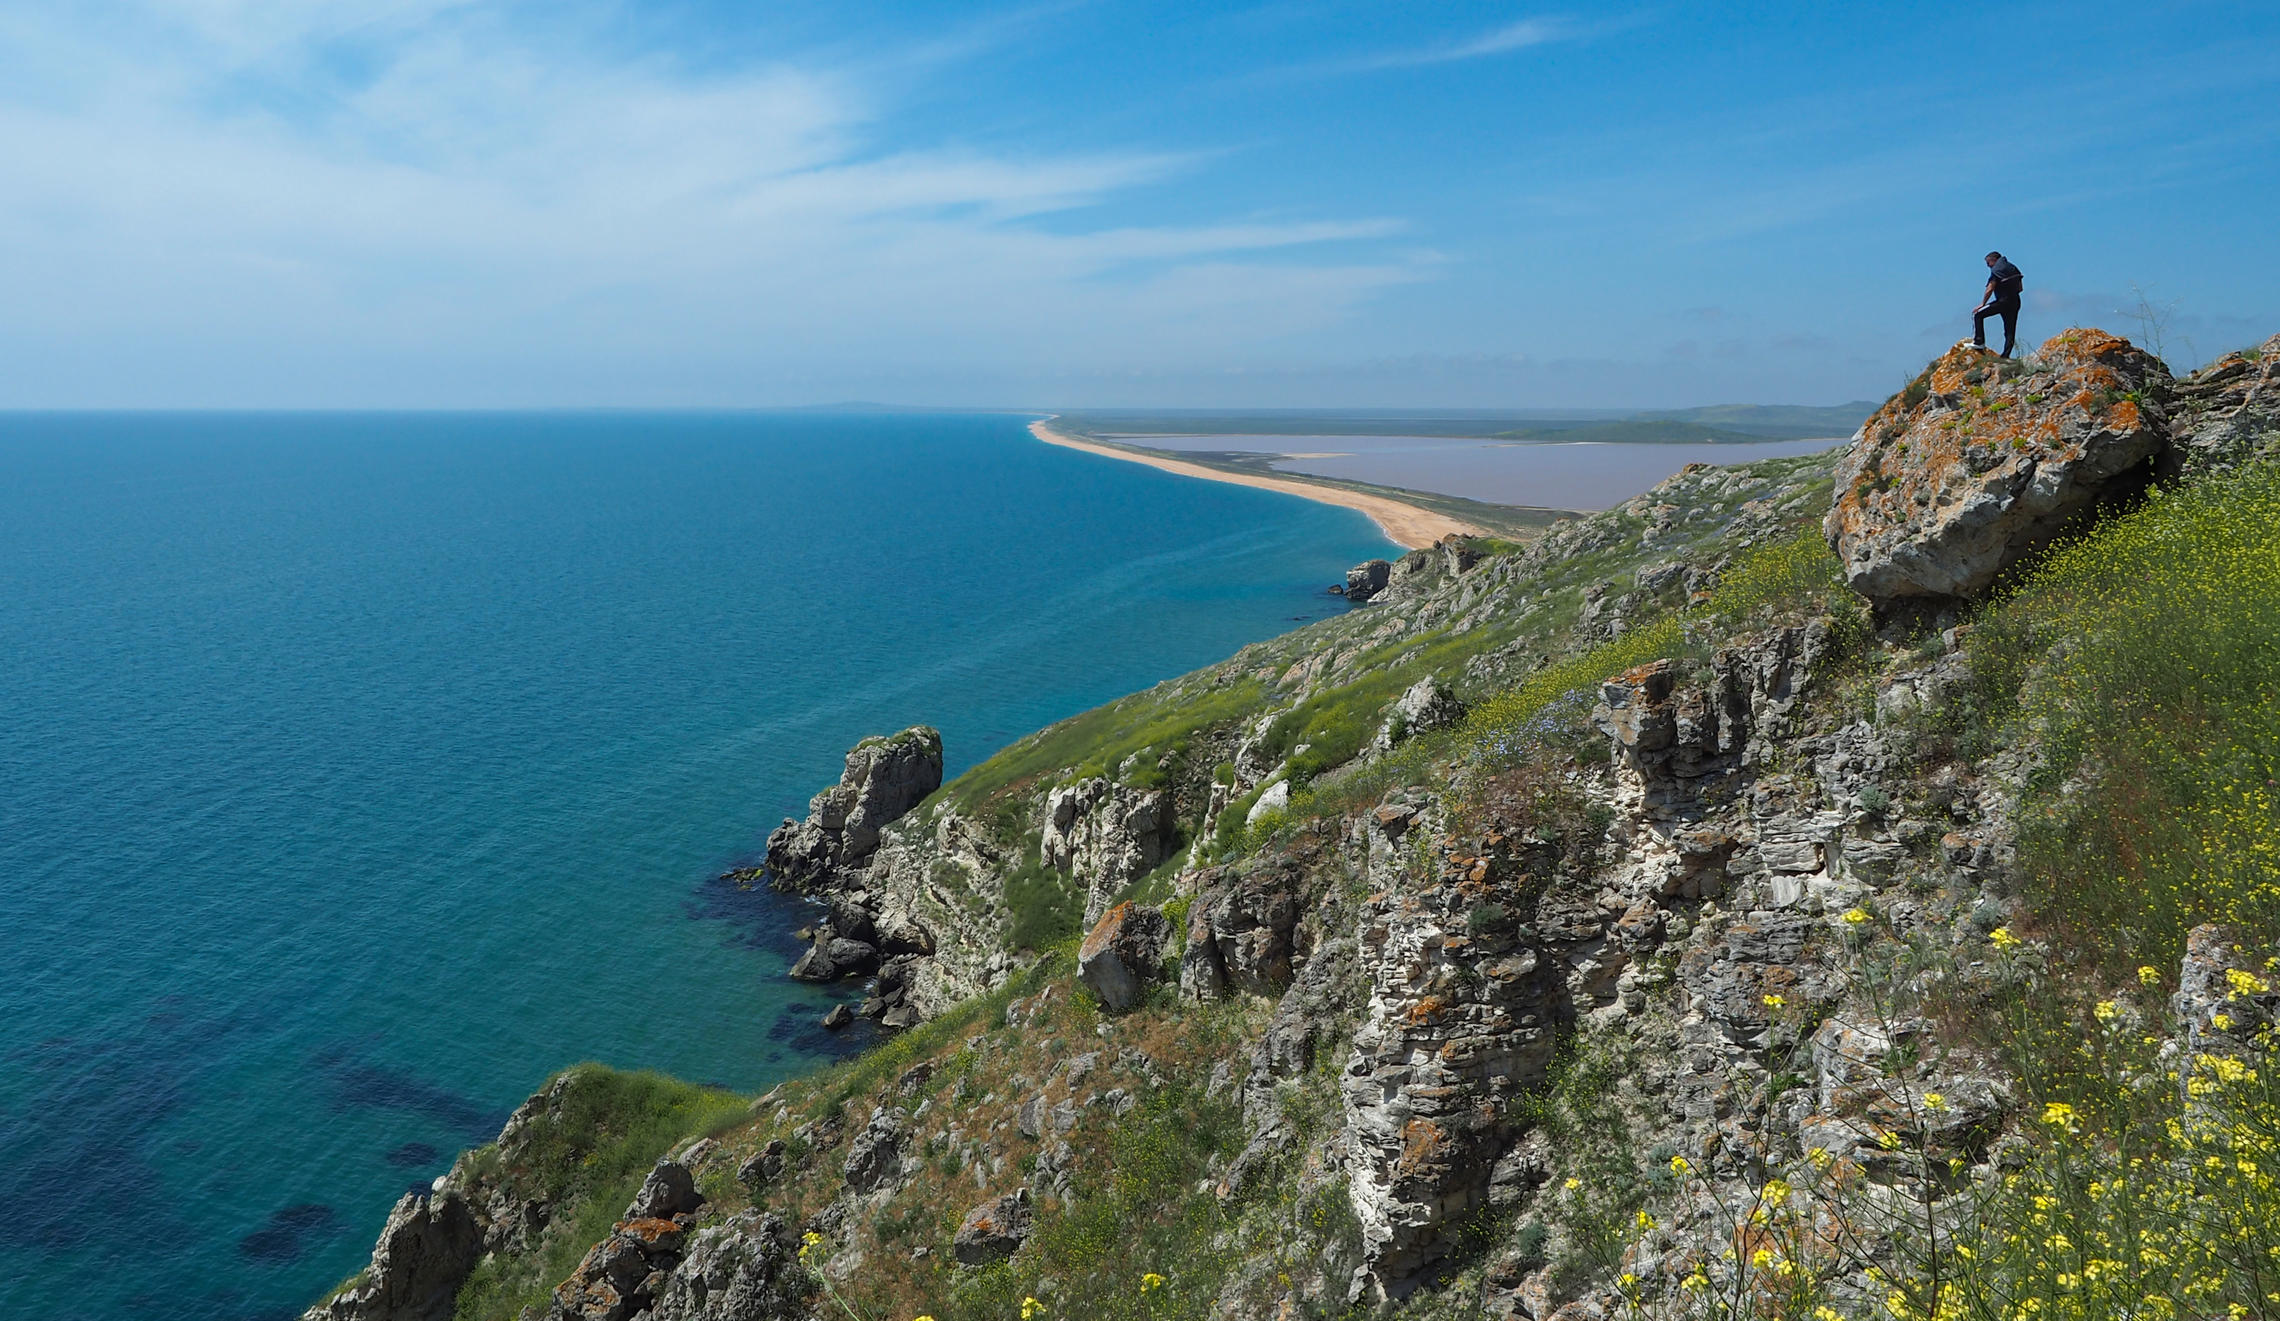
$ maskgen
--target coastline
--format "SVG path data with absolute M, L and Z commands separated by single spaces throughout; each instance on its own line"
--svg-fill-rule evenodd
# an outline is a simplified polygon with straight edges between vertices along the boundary
M 1390 498 L 1289 477 L 1235 473 L 1163 455 L 1081 439 L 1052 428 L 1053 416 L 1030 423 L 1030 434 L 1046 443 L 1140 464 L 1179 475 L 1276 491 L 1363 512 L 1387 539 L 1407 550 L 1428 546 L 1449 535 L 1490 536 L 1486 529 L 1450 516 Z

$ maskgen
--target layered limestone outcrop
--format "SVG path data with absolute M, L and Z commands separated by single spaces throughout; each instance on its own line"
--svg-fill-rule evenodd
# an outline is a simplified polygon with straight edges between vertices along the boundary
M 1116 784 L 1101 776 L 1052 790 L 1047 797 L 1040 832 L 1040 855 L 1044 864 L 1068 874 L 1083 889 L 1085 923 L 1093 924 L 1125 888 L 1162 864 L 1177 849 L 1178 837 L 1169 799 L 1163 791 Z
M 2171 376 L 2159 359 L 2103 331 L 2075 328 L 2052 338 L 2026 363 L 2011 363 L 1962 344 L 1935 361 L 1918 382 L 1872 415 L 1836 467 L 1836 500 L 1823 525 L 1852 588 L 1879 603 L 1908 598 L 1959 598 L 1982 592 L 2007 568 L 2066 530 L 2103 499 L 2137 488 L 2150 477 L 2151 462 L 2167 447 Z
M 941 734 L 931 727 L 915 726 L 890 737 L 866 739 L 847 753 L 840 782 L 815 795 L 804 822 L 788 818 L 766 841 L 766 870 L 780 888 L 804 890 L 816 887 L 839 869 L 860 865 L 876 851 L 882 832 L 940 787 L 944 775 Z
M 2255 348 L 2228 353 L 2177 383 L 2173 392 L 2170 451 L 2164 460 L 2164 471 L 2184 477 L 2280 455 L 2280 334 Z

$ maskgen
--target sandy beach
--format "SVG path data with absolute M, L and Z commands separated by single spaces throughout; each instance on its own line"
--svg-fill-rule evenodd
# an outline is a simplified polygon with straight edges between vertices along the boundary
M 1481 528 L 1452 517 L 1394 499 L 1293 478 L 1230 472 L 1200 464 L 1079 439 L 1052 428 L 1050 418 L 1031 423 L 1030 432 L 1043 442 L 1137 463 L 1181 475 L 1283 492 L 1311 500 L 1357 510 L 1367 515 L 1390 541 L 1409 549 L 1427 546 L 1450 534 L 1485 535 Z

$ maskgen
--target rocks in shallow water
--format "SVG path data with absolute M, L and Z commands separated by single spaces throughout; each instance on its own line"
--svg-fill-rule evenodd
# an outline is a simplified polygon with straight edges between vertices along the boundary
M 1127 902 L 1116 905 L 1103 914 L 1079 949 L 1079 976 L 1111 1013 L 1126 1012 L 1142 1003 L 1149 983 L 1158 979 L 1164 952 L 1171 933 L 1169 920 L 1159 910 Z
M 863 862 L 878 848 L 880 830 L 906 814 L 941 785 L 944 767 L 940 732 L 925 726 L 915 726 L 891 737 L 867 739 L 848 752 L 840 782 L 813 798 L 806 821 L 787 820 L 768 839 L 766 867 L 775 884 L 788 889 L 811 889 L 841 867 Z
M 850 976 L 866 975 L 880 967 L 880 953 L 875 947 L 839 935 L 828 923 L 817 935 L 813 945 L 793 966 L 788 975 L 797 980 L 826 983 Z
M 2053 538 L 2105 497 L 2124 493 L 2149 476 L 2149 463 L 2167 444 L 2165 409 L 2171 390 L 2170 374 L 2158 359 L 2103 331 L 2075 328 L 2050 339 L 2029 364 L 2010 364 L 1964 345 L 1951 350 L 1868 420 L 1836 469 L 1834 503 L 1823 530 L 1853 589 L 1882 604 L 1909 598 L 1959 598 L 1982 592 L 2006 568 Z
M 430 1195 L 407 1193 L 390 1213 L 367 1269 L 356 1283 L 305 1313 L 304 1321 L 449 1321 L 456 1295 L 484 1251 L 484 1232 L 465 1201 L 455 1190 Z
M 1346 575 L 1343 594 L 1351 602 L 1365 602 L 1385 589 L 1390 579 L 1392 565 L 1385 559 L 1373 559 L 1349 569 Z
M 838 1030 L 853 1024 L 855 1013 L 845 1002 L 834 1006 L 822 1016 L 821 1025 L 827 1029 Z
M 1011 1257 L 1024 1245 L 1031 1233 L 1033 1220 L 1027 1189 L 992 1199 L 971 1209 L 962 1221 L 953 1238 L 953 1253 L 960 1264 L 971 1266 L 987 1265 Z

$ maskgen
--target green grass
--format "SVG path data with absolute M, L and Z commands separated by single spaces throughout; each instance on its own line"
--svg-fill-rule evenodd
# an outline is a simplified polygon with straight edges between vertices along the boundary
M 1201 695 L 1183 695 L 1177 687 L 1159 686 L 1088 711 L 1015 743 L 958 777 L 944 790 L 949 800 L 971 815 L 1007 792 L 1048 780 L 1070 779 L 1069 767 L 1106 775 L 1134 752 L 1159 747 L 1180 754 L 1189 739 L 1205 729 L 1258 712 L 1266 701 L 1266 687 L 1255 679 L 1246 678 Z
M 1055 868 L 1042 864 L 1033 853 L 1026 863 L 1003 880 L 1003 894 L 1009 917 L 1006 943 L 1011 949 L 1044 950 L 1080 935 L 1085 897 L 1075 879 Z
M 543 1306 L 550 1288 L 568 1275 L 588 1248 L 607 1235 L 656 1161 L 689 1138 L 722 1132 L 748 1117 L 747 1100 L 732 1093 L 693 1085 L 652 1072 L 622 1072 L 597 1064 L 580 1064 L 566 1071 L 569 1081 L 556 1109 L 531 1121 L 511 1156 L 496 1145 L 481 1148 L 469 1161 L 474 1178 L 500 1182 L 518 1197 L 552 1203 L 556 1213 L 539 1254 L 511 1259 L 491 1258 L 482 1263 L 459 1293 L 456 1321 L 507 1321 L 527 1306 Z
M 2041 922 L 2115 968 L 2174 961 L 2194 924 L 2230 922 L 2258 941 L 2280 937 L 2280 639 L 2280 467 L 2261 465 L 2162 494 L 2053 554 L 2001 611 L 2053 646 L 2020 698 L 2020 728 L 2040 732 L 2048 769 L 2034 781 L 2022 811 L 2022 852 Z
M 1102 1321 L 1139 1321 L 1208 1315 L 1225 1282 L 1229 1263 L 1213 1241 L 1227 1220 L 1215 1197 L 1194 1190 L 1215 1155 L 1229 1155 L 1240 1137 L 1239 1106 L 1229 1099 L 1213 1100 L 1182 1087 L 1167 1085 L 1116 1126 L 1104 1160 L 1091 1164 L 1075 1199 L 1041 1216 L 1028 1246 L 1007 1263 L 961 1277 L 939 1315 L 946 1321 L 997 1321 L 1022 1315 L 1022 1301 L 1041 1292 L 1041 1277 L 1055 1281 L 1053 1316 L 1098 1318 Z M 1143 1290 L 1141 1277 L 1149 1272 L 1163 1276 L 1163 1285 Z

